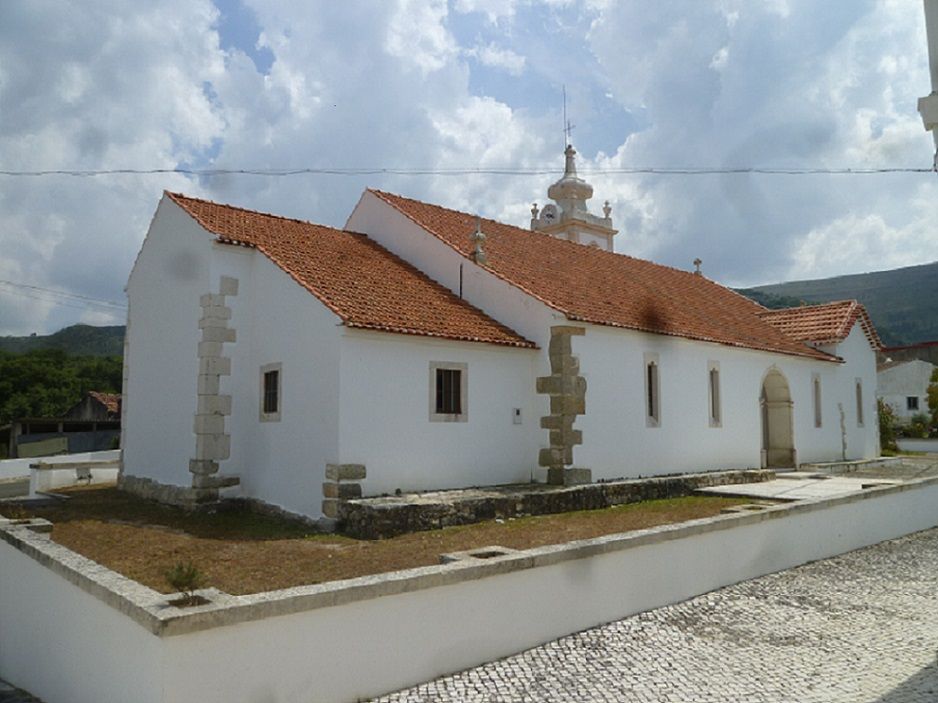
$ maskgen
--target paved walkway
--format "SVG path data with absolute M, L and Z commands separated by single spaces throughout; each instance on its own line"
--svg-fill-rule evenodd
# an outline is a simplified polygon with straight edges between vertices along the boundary
M 938 697 L 938 528 L 740 584 L 561 639 L 508 658 L 378 699 L 384 703 L 414 703 L 426 701 L 522 702 L 821 703 L 936 703 Z

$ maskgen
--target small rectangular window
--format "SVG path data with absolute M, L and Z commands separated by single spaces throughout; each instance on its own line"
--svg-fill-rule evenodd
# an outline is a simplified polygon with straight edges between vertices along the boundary
M 279 392 L 279 371 L 274 370 L 264 373 L 264 387 L 263 412 L 269 414 L 278 412 Z
M 821 384 L 820 378 L 818 374 L 813 374 L 812 381 L 814 416 L 814 425 L 818 428 L 822 427 L 822 407 Z
M 467 421 L 468 388 L 467 383 L 468 368 L 466 364 L 460 363 L 430 362 L 430 421 Z
M 907 402 L 907 410 L 912 411 L 919 411 L 919 398 L 915 396 L 910 396 L 906 398 Z
M 260 388 L 260 421 L 277 421 L 281 420 L 282 386 L 282 367 L 280 363 L 265 365 L 261 367 Z
M 461 370 L 455 369 L 436 369 L 436 413 L 443 414 L 461 414 Z
M 861 379 L 856 379 L 855 387 L 856 395 L 856 403 L 857 425 L 861 427 L 864 425 L 863 398 L 862 382 Z
M 720 375 L 718 362 L 710 362 L 708 375 L 709 389 L 709 422 L 711 427 L 721 427 L 721 421 Z
M 646 396 L 645 401 L 646 421 L 646 425 L 650 427 L 656 427 L 660 426 L 660 386 L 658 354 L 645 354 L 645 386 Z

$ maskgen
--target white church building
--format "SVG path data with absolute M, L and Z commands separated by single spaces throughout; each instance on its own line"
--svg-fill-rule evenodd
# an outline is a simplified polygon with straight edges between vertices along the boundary
M 772 312 L 703 276 L 613 252 L 612 214 L 607 202 L 602 218 L 587 211 L 592 188 L 577 175 L 571 146 L 564 175 L 548 192 L 554 202 L 533 210 L 529 230 L 376 190 L 366 190 L 341 230 L 165 192 L 128 281 L 121 484 L 127 490 L 177 503 L 199 503 L 229 495 L 247 497 L 309 518 L 334 517 L 337 499 L 394 492 L 538 481 L 562 484 L 683 472 L 866 458 L 878 456 L 875 351 L 881 344 L 863 307 L 852 301 Z

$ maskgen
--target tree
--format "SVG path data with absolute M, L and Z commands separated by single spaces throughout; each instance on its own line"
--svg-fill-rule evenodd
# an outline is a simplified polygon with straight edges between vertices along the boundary
M 930 379 L 930 383 L 927 389 L 927 401 L 929 410 L 931 414 L 931 421 L 933 426 L 938 425 L 938 366 L 933 371 Z
M 108 392 L 120 392 L 122 379 L 122 362 L 120 357 L 99 357 L 71 356 L 61 350 L 47 349 L 18 354 L 0 351 L 0 426 L 18 417 L 56 417 L 61 415 L 71 406 L 79 401 L 84 393 L 90 390 L 98 390 Z

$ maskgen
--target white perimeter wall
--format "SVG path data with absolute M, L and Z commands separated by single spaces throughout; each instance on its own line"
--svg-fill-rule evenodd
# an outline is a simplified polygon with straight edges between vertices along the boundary
M 433 567 L 387 576 L 386 594 L 345 602 L 338 592 L 336 605 L 161 637 L 155 635 L 0 539 L 0 676 L 40 696 L 47 703 L 95 703 L 130 700 L 141 703 L 253 703 L 260 700 L 287 703 L 354 701 L 394 690 L 518 652 L 554 638 L 741 581 L 934 526 L 938 483 L 927 481 L 917 485 L 877 489 L 832 501 L 778 507 L 761 514 L 721 517 L 574 544 L 542 548 L 482 566 L 489 574 L 458 578 L 457 572 L 475 565 Z M 266 594 L 252 601 L 276 613 L 279 599 L 298 595 L 296 590 Z M 349 581 L 350 592 L 380 584 L 380 578 Z M 446 574 L 446 586 L 428 581 Z M 224 610 L 215 621 L 224 623 Z
M 123 701 L 138 703 L 158 703 L 164 700 L 164 680 L 162 642 L 124 614 L 78 587 L 0 539 L 0 677 L 27 690 L 47 703 L 117 703 Z
M 593 479 L 643 476 L 694 470 L 759 467 L 762 447 L 760 397 L 764 375 L 774 367 L 786 377 L 793 402 L 794 443 L 801 463 L 841 459 L 841 432 L 837 403 L 845 405 L 847 436 L 847 459 L 877 456 L 874 387 L 875 358 L 861 331 L 856 328 L 845 342 L 850 348 L 844 352 L 860 358 L 847 364 L 814 361 L 788 355 L 773 354 L 664 336 L 590 325 L 583 337 L 573 337 L 573 350 L 580 358 L 581 374 L 587 379 L 586 414 L 576 420 L 574 427 L 583 431 L 583 445 L 574 448 L 574 464 L 592 469 Z M 646 424 L 645 353 L 658 354 L 661 418 L 657 428 Z M 711 427 L 709 411 L 709 362 L 719 362 L 722 421 L 719 427 Z M 864 378 L 864 402 L 868 405 L 865 428 L 856 427 L 854 377 Z M 822 386 L 822 427 L 814 427 L 812 374 L 820 374 Z
M 125 474 L 153 479 L 162 483 L 188 486 L 192 483 L 187 463 L 196 455 L 193 420 L 197 404 L 197 391 L 200 296 L 209 291 L 212 237 L 165 195 L 159 205 L 130 276 L 127 289 L 129 306 L 125 363 L 127 376 L 123 393 L 123 464 Z
M 221 473 L 241 476 L 240 493 L 293 511 L 315 517 L 321 514 L 322 484 L 326 463 L 338 461 L 339 353 L 340 319 L 258 250 L 216 243 L 211 276 L 216 283 L 221 276 L 233 276 L 239 280 L 239 292 L 225 301 L 232 310 L 230 326 L 236 330 L 237 342 L 224 345 L 224 353 L 232 358 L 232 375 L 221 379 L 221 393 L 233 395 L 233 408 L 225 426 L 231 437 L 231 459 L 221 462 Z M 273 422 L 260 421 L 261 366 L 281 363 L 281 420 Z
M 340 454 L 342 463 L 365 463 L 368 475 L 362 485 L 366 495 L 412 490 L 485 485 L 530 481 L 536 468 L 540 442 L 548 437 L 539 427 L 539 399 L 533 395 L 538 351 L 477 343 L 455 343 L 429 338 L 350 330 L 342 337 Z M 467 363 L 468 383 L 467 422 L 430 422 L 431 362 Z M 513 424 L 513 408 L 521 408 L 521 424 Z
M 428 589 L 194 633 L 165 639 L 167 676 L 171 676 L 165 700 L 180 703 L 191 701 L 356 701 L 506 656 L 566 634 L 697 595 L 736 582 L 854 549 L 934 525 L 938 485 L 925 488 L 742 524 L 736 528 L 704 532 L 591 557 Z

